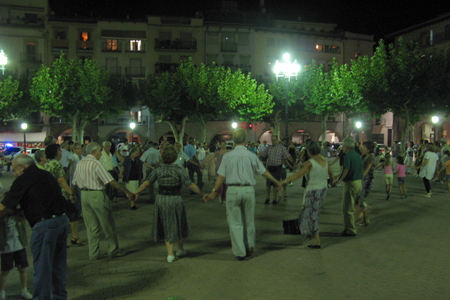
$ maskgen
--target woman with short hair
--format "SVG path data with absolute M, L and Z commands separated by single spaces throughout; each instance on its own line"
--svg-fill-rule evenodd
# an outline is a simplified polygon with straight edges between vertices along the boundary
M 135 193 L 137 195 L 151 185 L 157 180 L 159 185 L 159 193 L 156 198 L 154 210 L 153 227 L 153 235 L 154 241 L 164 240 L 166 245 L 168 254 L 167 261 L 170 263 L 175 260 L 175 256 L 173 252 L 173 243 L 177 241 L 179 249 L 176 252 L 176 256 L 181 257 L 187 255 L 184 249 L 183 240 L 188 237 L 189 229 L 184 203 L 180 195 L 181 184 L 185 184 L 192 191 L 202 196 L 204 195 L 196 185 L 192 182 L 184 169 L 180 166 L 173 163 L 177 160 L 178 154 L 176 149 L 173 145 L 169 144 L 165 146 L 162 155 L 162 163 L 159 167 L 155 168 L 151 174 Z

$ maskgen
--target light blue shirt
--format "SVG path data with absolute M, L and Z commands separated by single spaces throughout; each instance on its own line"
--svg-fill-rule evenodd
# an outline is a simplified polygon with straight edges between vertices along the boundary
M 189 159 L 193 159 L 196 155 L 196 151 L 193 145 L 189 144 L 184 148 L 184 151 L 189 158 Z
M 234 184 L 249 185 L 253 186 L 256 184 L 255 175 L 261 175 L 266 172 L 266 169 L 258 157 L 251 152 L 247 150 L 245 146 L 236 146 L 235 149 L 227 153 L 223 156 L 221 164 L 218 171 L 218 174 L 226 178 L 225 180 L 226 184 Z

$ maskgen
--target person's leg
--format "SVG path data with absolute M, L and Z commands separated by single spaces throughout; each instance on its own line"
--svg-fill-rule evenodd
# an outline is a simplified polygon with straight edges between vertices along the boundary
M 22 288 L 26 288 L 27 286 L 27 277 L 26 270 L 27 269 L 23 268 L 18 267 L 17 269 L 19 273 L 19 276 Z
M 344 220 L 345 233 L 355 233 L 356 235 L 356 229 L 354 223 L 354 203 L 352 202 L 351 191 L 351 182 L 344 182 L 343 195 L 342 205 L 342 209 Z
M 202 189 L 203 185 L 203 175 L 202 170 L 199 166 L 195 166 L 195 170 L 194 171 L 196 172 L 197 176 L 197 185 L 199 189 Z
M 4 291 L 5 289 L 7 278 L 7 277 L 9 273 L 9 271 L 4 271 L 2 270 L 0 274 L 0 291 Z
M 192 182 L 196 182 L 194 180 L 194 165 L 192 165 L 192 164 L 188 162 L 187 164 L 188 172 L 189 177 Z
M 166 241 L 165 242 L 168 254 L 168 256 L 174 256 L 173 249 L 173 243 Z
M 425 177 L 423 177 L 423 180 L 424 184 L 427 194 L 430 194 L 431 190 L 430 184 L 429 180 Z
M 244 188 L 240 188 L 240 191 L 243 201 L 242 205 L 243 209 L 243 214 L 245 239 L 244 242 L 246 246 L 247 250 L 251 250 L 255 247 L 256 235 L 255 223 L 254 219 L 255 207 L 255 192 L 253 187 L 246 187 Z
M 66 242 L 68 234 L 69 228 L 66 218 L 59 218 L 57 221 L 57 225 L 56 229 L 52 235 L 54 237 L 56 244 L 53 256 L 53 264 L 52 262 L 53 269 L 52 273 L 53 293 L 53 300 L 66 300 L 67 298 L 66 284 L 67 264 L 67 251 Z
M 227 193 L 227 200 L 226 204 L 227 214 L 227 220 L 229 227 L 232 249 L 234 256 L 239 257 L 246 257 L 246 250 L 244 240 L 244 227 L 241 207 L 242 203 L 242 199 L 239 194 L 237 190 L 241 188 L 237 187 L 229 187 Z
M 184 250 L 184 243 L 183 239 L 180 239 L 178 242 L 178 249 L 180 250 Z
M 97 258 L 100 253 L 99 249 L 100 235 L 100 223 L 95 211 L 92 206 L 92 193 L 95 192 L 82 191 L 82 195 L 81 200 L 82 203 L 83 217 L 86 228 L 87 240 L 88 238 L 89 258 L 92 260 Z
M 267 185 L 266 183 L 266 200 L 270 200 L 271 186 L 272 185 Z

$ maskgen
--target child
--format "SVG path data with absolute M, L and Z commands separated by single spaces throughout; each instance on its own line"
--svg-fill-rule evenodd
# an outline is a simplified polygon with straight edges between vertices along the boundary
M 20 277 L 22 288 L 21 293 L 21 297 L 25 299 L 32 299 L 32 295 L 27 291 L 27 282 L 26 267 L 28 267 L 28 261 L 25 247 L 28 246 L 25 225 L 25 218 L 21 210 L 17 210 L 8 215 L 3 215 L 0 219 L 0 240 L 1 260 L 0 289 L 0 300 L 5 299 L 5 288 L 7 276 L 13 268 L 13 263 L 17 267 Z
M 390 194 L 392 189 L 393 177 L 393 172 L 392 168 L 394 163 L 390 161 L 391 155 L 388 153 L 386 153 L 384 159 L 385 159 L 383 163 L 379 164 L 376 168 L 377 169 L 381 167 L 384 167 L 384 174 L 386 186 L 386 193 L 387 195 L 386 200 L 390 200 Z
M 396 172 L 393 174 L 398 174 L 398 179 L 400 194 L 400 199 L 406 198 L 407 197 L 407 193 L 406 188 L 404 184 L 406 177 L 406 172 L 405 174 L 406 167 L 402 156 L 397 156 L 397 161 Z

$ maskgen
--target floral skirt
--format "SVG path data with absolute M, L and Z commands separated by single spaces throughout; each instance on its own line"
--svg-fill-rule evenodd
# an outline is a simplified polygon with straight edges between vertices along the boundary
M 181 196 L 161 195 L 157 195 L 155 203 L 153 226 L 153 238 L 155 242 L 164 240 L 172 243 L 188 237 L 189 229 L 189 225 L 187 221 L 186 210 Z
M 323 201 L 326 196 L 328 188 L 324 188 L 317 190 L 305 191 L 305 204 L 300 216 L 300 231 L 302 235 L 311 236 L 319 232 L 319 221 L 320 209 L 322 205 Z

